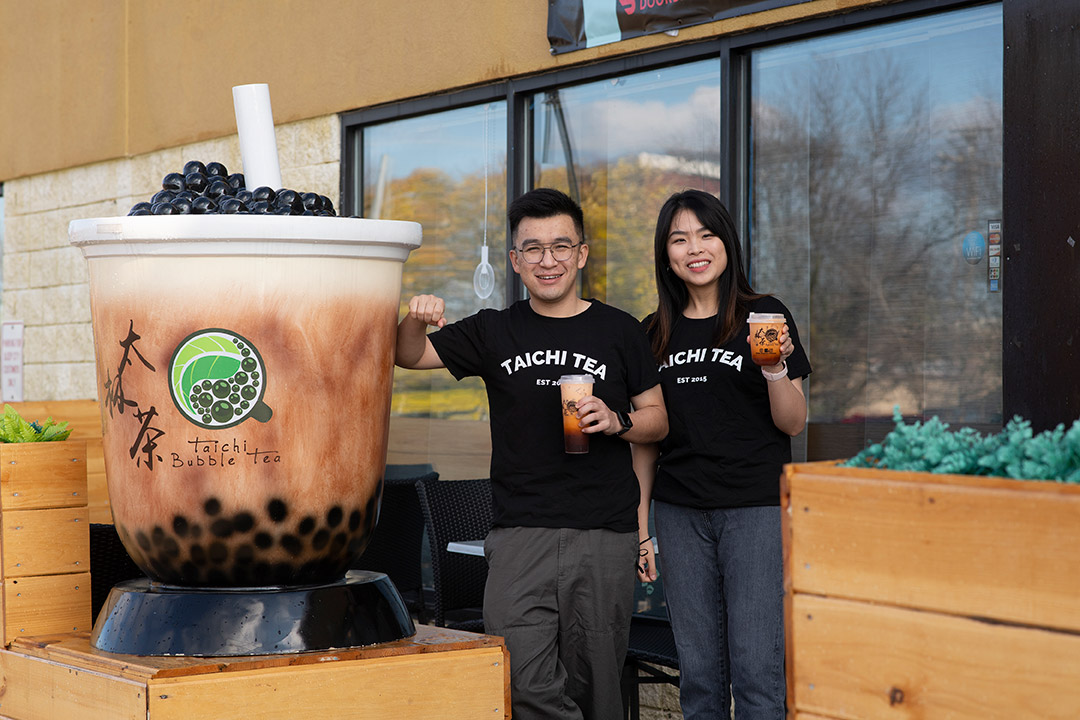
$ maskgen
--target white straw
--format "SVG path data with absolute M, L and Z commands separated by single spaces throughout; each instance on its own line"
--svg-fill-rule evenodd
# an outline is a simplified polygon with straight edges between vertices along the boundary
M 269 93 L 268 84 L 251 84 L 233 87 L 234 106 L 246 187 L 252 189 L 263 186 L 278 189 L 282 187 L 275 131 Z

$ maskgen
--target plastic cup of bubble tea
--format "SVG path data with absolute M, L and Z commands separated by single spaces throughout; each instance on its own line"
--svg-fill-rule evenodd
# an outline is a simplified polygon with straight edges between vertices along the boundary
M 594 376 L 587 374 L 565 375 L 560 377 L 561 402 L 563 422 L 564 448 L 567 454 L 585 454 L 589 452 L 589 436 L 584 433 L 577 416 L 578 404 L 584 397 L 592 394 L 594 382 Z
M 781 363 L 781 353 L 780 336 L 787 318 L 782 314 L 758 313 L 750 312 L 749 317 L 751 358 L 754 363 L 760 366 L 772 366 Z

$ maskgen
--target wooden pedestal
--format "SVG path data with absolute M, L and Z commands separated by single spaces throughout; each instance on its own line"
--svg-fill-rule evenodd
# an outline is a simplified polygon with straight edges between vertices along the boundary
M 92 648 L 86 633 L 17 640 L 0 654 L 3 691 L 0 695 L 0 717 L 12 720 L 52 720 L 63 717 L 84 720 L 174 720 L 211 717 L 217 720 L 295 720 L 299 718 L 333 718 L 337 720 L 401 720 L 411 718 L 439 718 L 447 720 L 509 717 L 509 657 L 501 638 L 419 625 L 415 637 L 371 647 L 302 654 L 224 658 L 144 657 L 106 653 Z

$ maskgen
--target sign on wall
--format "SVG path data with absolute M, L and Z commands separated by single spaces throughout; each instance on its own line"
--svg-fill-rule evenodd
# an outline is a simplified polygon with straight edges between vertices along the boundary
M 2 398 L 4 402 L 21 402 L 23 398 L 23 337 L 24 325 L 23 321 L 4 321 L 0 330 L 0 384 L 2 384 Z
M 670 31 L 685 27 L 804 2 L 809 0 L 549 0 L 548 37 L 551 53 L 558 54 L 615 42 L 643 35 Z

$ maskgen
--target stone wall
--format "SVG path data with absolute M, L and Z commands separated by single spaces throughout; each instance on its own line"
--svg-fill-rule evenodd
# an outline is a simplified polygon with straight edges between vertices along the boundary
M 4 183 L 2 319 L 24 321 L 24 400 L 35 401 L 98 398 L 90 315 L 88 273 L 81 251 L 69 245 L 67 227 L 72 219 L 124 215 L 134 203 L 149 199 L 159 188 L 164 174 L 180 171 L 187 160 L 222 161 L 232 172 L 243 169 L 236 135 L 131 157 L 11 180 Z M 286 187 L 328 195 L 340 206 L 340 123 L 336 114 L 276 127 L 282 182 Z

